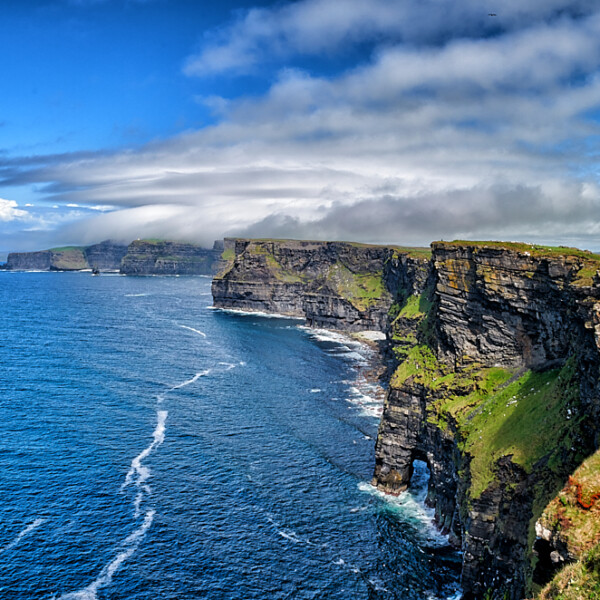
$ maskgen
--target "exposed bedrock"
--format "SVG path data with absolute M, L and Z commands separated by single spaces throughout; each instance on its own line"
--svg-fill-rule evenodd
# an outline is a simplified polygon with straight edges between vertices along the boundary
M 8 270 L 73 271 L 94 268 L 101 270 L 116 270 L 120 268 L 121 260 L 127 250 L 127 246 L 107 241 L 85 247 L 72 246 L 34 252 L 12 253 L 8 255 L 7 262 L 4 268 Z
M 431 256 L 424 250 L 333 242 L 309 242 L 270 240 L 232 240 L 227 264 L 213 281 L 214 304 L 221 307 L 281 313 L 301 317 L 313 326 L 347 330 L 378 329 L 387 333 L 389 355 L 395 360 L 376 444 L 373 484 L 388 493 L 400 493 L 410 485 L 414 459 L 426 460 L 430 473 L 427 503 L 434 508 L 437 523 L 463 551 L 462 582 L 465 600 L 520 600 L 551 575 L 549 569 L 534 569 L 539 550 L 533 551 L 537 535 L 544 530 L 544 553 L 566 562 L 573 557 L 556 549 L 559 537 L 547 523 L 566 524 L 565 516 L 538 518 L 579 466 L 599 447 L 600 394 L 598 389 L 600 336 L 600 256 L 577 250 L 495 242 L 434 242 Z
M 391 330 L 400 364 L 392 377 L 377 440 L 374 485 L 396 494 L 409 486 L 413 459 L 425 458 L 431 470 L 428 501 L 435 508 L 437 521 L 463 549 L 462 582 L 466 600 L 480 598 L 522 598 L 531 590 L 534 561 L 535 522 L 543 509 L 564 484 L 569 474 L 598 446 L 597 420 L 600 412 L 598 385 L 598 311 L 600 295 L 596 258 L 578 251 L 466 243 L 433 243 L 434 284 L 421 312 L 412 311 L 412 320 L 398 316 Z
M 216 272 L 221 260 L 222 249 L 217 247 L 210 249 L 204 248 L 193 244 L 162 240 L 135 240 L 128 246 L 127 251 L 121 262 L 121 273 L 128 275 L 211 275 Z
M 420 257 L 414 250 L 380 246 L 374 246 L 341 242 L 318 242 L 283 240 L 236 240 L 230 264 L 214 278 L 212 289 L 215 307 L 272 312 L 305 318 L 311 326 L 353 331 L 369 329 L 385 330 L 390 307 L 396 299 L 397 285 L 400 280 L 412 289 L 423 285 L 428 267 L 427 257 Z

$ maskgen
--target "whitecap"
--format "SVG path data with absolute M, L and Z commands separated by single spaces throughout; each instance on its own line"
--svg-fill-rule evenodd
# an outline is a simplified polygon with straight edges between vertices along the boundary
M 399 512 L 405 520 L 416 527 L 424 543 L 438 547 L 449 546 L 448 537 L 439 532 L 434 523 L 434 510 L 429 508 L 424 505 L 426 493 L 426 483 L 428 478 L 426 465 L 421 461 L 415 461 L 415 470 L 412 483 L 412 488 L 396 496 L 384 493 L 368 483 L 362 482 L 358 484 L 359 490 L 374 496 L 385 502 L 388 508 Z
M 139 516 L 139 511 L 144 492 L 150 493 L 150 487 L 144 484 L 150 476 L 150 469 L 142 464 L 142 461 L 149 456 L 151 452 L 163 442 L 165 438 L 166 420 L 169 412 L 162 409 L 157 412 L 157 424 L 153 433 L 153 440 L 151 444 L 132 460 L 131 466 L 121 487 L 121 492 L 134 482 L 138 489 L 138 493 L 134 502 L 135 517 Z
M 308 539 L 304 539 L 299 536 L 293 530 L 287 529 L 282 530 L 278 530 L 277 533 L 282 537 L 294 543 L 304 543 L 310 545 L 314 545 Z
M 218 310 L 222 312 L 229 313 L 237 315 L 246 316 L 251 316 L 265 318 L 290 319 L 299 321 L 300 320 L 304 320 L 301 316 L 297 316 L 287 315 L 279 313 L 269 313 L 261 311 L 246 310 L 240 309 L 226 308 L 211 306 L 208 307 L 208 309 L 214 310 Z

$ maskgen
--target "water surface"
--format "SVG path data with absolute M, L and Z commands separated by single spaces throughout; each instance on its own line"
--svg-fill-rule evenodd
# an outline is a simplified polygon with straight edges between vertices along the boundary
M 295 320 L 242 315 L 212 309 L 209 278 L 135 278 L 77 273 L 0 273 L 0 596 L 21 599 L 242 599 L 428 599 L 453 597 L 457 590 L 457 558 L 431 528 L 428 514 L 420 507 L 424 487 L 391 502 L 369 486 L 380 405 L 360 373 L 366 349 L 341 337 L 306 330 Z

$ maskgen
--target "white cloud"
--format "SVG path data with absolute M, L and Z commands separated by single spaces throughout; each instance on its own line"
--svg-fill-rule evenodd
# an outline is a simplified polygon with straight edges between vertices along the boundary
M 19 209 L 17 202 L 12 200 L 8 200 L 0 198 L 0 221 L 6 222 L 10 222 L 10 221 L 27 219 L 29 215 L 27 211 Z
M 366 42 L 409 43 L 417 46 L 428 43 L 441 44 L 454 37 L 479 38 L 496 34 L 500 31 L 517 30 L 563 15 L 586 15 L 597 9 L 596 0 L 503 0 L 495 18 L 489 18 L 489 9 L 479 0 L 464 0 L 452 3 L 442 3 L 437 0 L 343 0 L 305 0 L 270 8 L 251 9 L 227 26 L 207 36 L 199 51 L 187 59 L 183 70 L 187 75 L 202 76 L 229 71 L 245 72 L 252 69 L 264 61 L 282 60 L 298 54 L 316 56 L 348 48 L 351 44 Z
M 588 240 L 600 231 L 600 200 L 594 142 L 600 124 L 586 116 L 600 108 L 600 12 L 590 13 L 595 3 L 578 2 L 579 17 L 549 17 L 567 5 L 557 0 L 523 2 L 505 0 L 502 5 L 503 30 L 474 39 L 482 3 L 471 0 L 457 4 L 466 21 L 457 39 L 430 44 L 426 41 L 451 31 L 434 15 L 429 26 L 422 5 L 433 11 L 433 3 L 349 0 L 344 15 L 331 0 L 309 0 L 273 9 L 260 9 L 235 24 L 241 35 L 228 45 L 220 37 L 204 50 L 213 48 L 212 69 L 240 67 L 237 44 L 250 44 L 247 60 L 259 61 L 267 39 L 280 54 L 332 49 L 344 41 L 391 32 L 385 46 L 373 54 L 371 60 L 334 77 L 318 77 L 290 68 L 283 70 L 265 95 L 251 99 L 227 100 L 216 97 L 201 99 L 220 113 L 219 124 L 132 150 L 109 155 L 65 157 L 34 165 L 24 159 L 21 173 L 12 174 L 11 183 L 43 183 L 52 201 L 104 213 L 62 228 L 63 239 L 90 242 L 108 238 L 171 237 L 209 242 L 225 233 L 354 239 L 403 243 L 425 243 L 436 237 L 560 238 Z M 400 17 L 401 11 L 416 13 L 405 23 Z M 411 36 L 420 43 L 404 43 Z

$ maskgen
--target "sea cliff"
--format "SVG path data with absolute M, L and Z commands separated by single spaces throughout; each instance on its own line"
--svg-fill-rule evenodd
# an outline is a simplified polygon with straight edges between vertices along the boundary
M 491 242 L 432 243 L 432 251 L 332 242 L 300 242 L 269 240 L 237 240 L 227 265 L 213 281 L 214 306 L 276 312 L 304 317 L 310 325 L 347 330 L 378 329 L 385 332 L 396 367 L 390 380 L 376 447 L 373 484 L 386 492 L 401 493 L 410 483 L 414 459 L 426 460 L 431 472 L 427 502 L 435 508 L 437 523 L 463 551 L 462 581 L 465 599 L 522 599 L 550 580 L 562 564 L 578 560 L 593 582 L 600 580 L 589 555 L 600 540 L 599 527 L 588 526 L 600 517 L 597 506 L 578 506 L 578 487 L 568 479 L 578 468 L 585 468 L 588 496 L 600 485 L 600 472 L 592 458 L 599 445 L 600 291 L 600 257 L 574 249 Z M 568 531 L 591 531 L 576 550 Z M 565 504 L 552 508 L 561 494 Z
M 235 240 L 225 268 L 214 278 L 212 287 L 215 306 L 253 311 L 266 311 L 305 318 L 310 326 L 352 331 L 385 329 L 389 310 L 395 298 L 395 288 L 400 277 L 406 287 L 416 291 L 422 287 L 427 274 L 428 251 L 338 242 L 321 242 L 282 240 Z
M 100 271 L 118 271 L 127 275 L 212 275 L 225 265 L 222 255 L 226 249 L 223 242 L 215 242 L 213 249 L 204 248 L 194 244 L 163 240 L 136 240 L 127 245 L 118 244 L 108 241 L 89 246 L 70 246 L 34 252 L 9 253 L 6 264 L 1 267 L 6 270 L 74 271 L 96 269 Z
M 72 246 L 56 248 L 34 252 L 9 253 L 6 263 L 3 268 L 7 270 L 30 270 L 53 271 L 74 271 L 95 268 L 102 270 L 119 270 L 122 258 L 127 250 L 127 246 L 105 241 L 98 244 L 84 247 Z
M 194 244 L 163 240 L 136 240 L 129 245 L 126 253 L 122 260 L 120 269 L 122 274 L 131 275 L 213 275 L 220 265 L 222 251 L 216 242 L 214 249 L 208 249 Z

